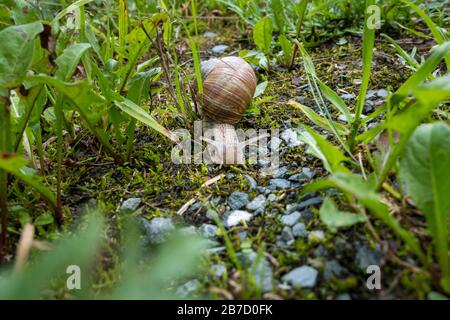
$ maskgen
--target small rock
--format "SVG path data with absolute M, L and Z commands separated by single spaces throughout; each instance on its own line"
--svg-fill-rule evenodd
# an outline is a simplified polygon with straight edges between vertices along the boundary
M 341 98 L 345 100 L 351 100 L 355 99 L 355 95 L 353 94 L 345 94 L 341 95 Z
M 297 238 L 305 238 L 309 235 L 308 234 L 305 224 L 304 226 L 304 223 L 296 223 L 293 227 L 292 232 L 293 230 L 293 235 Z
M 356 260 L 356 264 L 361 271 L 366 272 L 368 266 L 375 265 L 379 265 L 380 263 L 380 252 L 377 250 L 375 250 L 366 245 L 362 245 L 357 251 L 355 259 Z
M 266 159 L 258 159 L 257 164 L 258 162 L 258 166 L 262 168 L 266 168 L 270 166 L 270 160 Z
M 249 175 L 245 175 L 245 177 L 249 183 L 250 185 L 250 189 L 254 189 L 258 186 L 256 180 L 252 177 Z
M 218 228 L 216 225 L 208 224 L 202 224 L 199 229 L 201 234 L 205 237 L 208 238 L 212 238 L 216 237 L 216 232 Z
M 368 90 L 368 91 L 366 95 L 366 100 L 369 100 L 376 97 L 377 95 L 377 91 L 373 90 Z
M 216 211 L 212 209 L 208 209 L 206 213 L 206 217 L 210 220 L 214 220 L 215 217 L 218 217 L 218 215 L 217 211 Z
M 306 208 L 310 206 L 318 206 L 322 204 L 323 203 L 323 199 L 319 197 L 315 197 L 308 199 L 303 201 L 303 200 L 301 201 L 299 206 L 298 209 L 302 209 Z
M 281 138 L 285 141 L 289 148 L 294 148 L 303 144 L 302 143 L 299 139 L 296 131 L 292 129 L 287 129 L 281 133 Z
M 386 98 L 385 97 L 389 96 L 389 92 L 388 91 L 384 89 L 381 89 L 377 91 L 377 95 L 380 97 Z
M 280 179 L 276 178 L 278 179 L 271 179 L 269 184 L 268 188 L 272 190 L 276 190 L 289 189 L 291 186 L 291 182 L 285 179 Z
M 217 278 L 219 278 L 226 274 L 227 272 L 226 266 L 222 263 L 220 264 L 215 264 L 211 266 L 211 270 L 213 275 Z
M 134 211 L 138 208 L 142 201 L 141 198 L 129 198 L 123 202 L 120 209 L 123 211 Z
M 212 38 L 216 36 L 216 33 L 212 32 L 208 32 L 210 31 L 206 32 L 203 34 L 203 36 L 208 38 Z
M 317 280 L 318 272 L 317 270 L 311 267 L 307 266 L 302 266 L 291 271 L 282 277 L 282 281 L 286 282 L 290 284 L 294 287 L 305 288 L 314 288 L 316 284 Z
M 347 293 L 342 293 L 344 294 L 340 294 L 336 296 L 335 300 L 352 300 L 350 295 Z
M 289 180 L 295 182 L 303 182 L 311 180 L 315 175 L 315 172 L 312 170 L 306 167 L 304 168 L 303 168 L 301 173 L 296 174 L 289 177 Z
M 212 52 L 217 55 L 221 55 L 230 47 L 227 45 L 217 45 L 212 48 Z
M 293 244 L 295 242 L 295 238 L 293 234 L 293 232 L 291 228 L 287 226 L 285 226 L 282 231 L 281 235 L 281 239 L 289 246 Z
M 247 204 L 246 208 L 251 211 L 254 211 L 255 214 L 258 214 L 263 213 L 266 205 L 266 199 L 264 195 L 258 195 L 260 196 L 255 197 L 251 202 Z
M 325 240 L 325 235 L 324 231 L 320 230 L 314 230 L 309 233 L 308 239 L 311 241 L 321 241 Z
M 289 169 L 287 166 L 284 166 L 279 168 L 273 172 L 273 177 L 276 178 L 281 178 L 285 177 L 285 176 L 287 173 Z
M 147 238 L 151 244 L 158 244 L 164 242 L 167 238 L 169 234 L 175 230 L 175 226 L 170 218 L 157 217 L 150 220 L 150 221 L 143 219 L 144 225 L 146 232 Z
M 200 282 L 196 279 L 189 281 L 182 285 L 178 287 L 175 293 L 178 297 L 182 297 L 183 298 L 187 297 L 191 294 L 198 290 L 200 286 Z
M 231 209 L 236 210 L 243 208 L 249 201 L 249 199 L 248 194 L 243 192 L 235 191 L 229 196 L 228 201 L 228 205 L 229 205 Z
M 299 220 L 301 216 L 302 215 L 298 212 L 296 211 L 292 213 L 287 215 L 283 215 L 280 219 L 281 223 L 284 225 L 290 226 L 294 226 Z
M 273 137 L 271 140 L 270 145 L 271 151 L 274 152 L 278 151 L 280 146 L 282 142 L 282 140 L 281 139 L 277 137 Z
M 277 198 L 276 197 L 275 195 L 271 193 L 271 194 L 268 195 L 267 200 L 267 201 L 271 202 L 275 202 Z
M 224 225 L 229 228 L 237 225 L 242 221 L 250 221 L 253 217 L 253 215 L 246 211 L 236 210 L 229 212 L 229 214 L 225 220 Z
M 324 279 L 328 281 L 329 280 L 333 277 L 339 278 L 342 277 L 344 269 L 343 268 L 339 263 L 337 260 L 330 260 L 325 263 L 324 272 Z
M 197 235 L 197 230 L 195 226 L 186 226 L 188 227 L 184 227 L 180 229 L 179 230 L 180 234 L 187 236 L 190 236 Z

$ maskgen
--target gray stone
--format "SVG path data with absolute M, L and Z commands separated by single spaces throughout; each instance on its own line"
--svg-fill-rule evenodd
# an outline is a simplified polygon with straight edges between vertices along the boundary
M 266 159 L 258 159 L 257 164 L 258 162 L 258 166 L 262 168 L 266 168 L 270 166 L 270 160 Z
M 229 228 L 237 225 L 243 221 L 250 221 L 253 217 L 253 215 L 246 211 L 236 210 L 234 210 L 229 213 L 225 219 L 224 224 L 225 226 Z
M 323 199 L 319 197 L 314 197 L 306 200 L 302 200 L 299 205 L 297 209 L 297 210 L 300 209 L 300 210 L 306 208 L 310 206 L 318 206 L 322 204 L 323 203 Z
M 208 32 L 210 31 L 206 32 L 203 34 L 203 36 L 208 38 L 212 38 L 216 36 L 216 33 L 212 32 Z
M 325 239 L 325 235 L 324 231 L 320 230 L 314 230 L 309 233 L 308 239 L 314 241 L 324 241 Z
M 271 179 L 268 188 L 272 190 L 276 190 L 289 189 L 291 186 L 291 182 L 285 179 Z
M 206 217 L 211 220 L 215 220 L 213 219 L 219 216 L 218 215 L 217 211 L 216 211 L 212 209 L 208 209 L 206 213 Z
M 351 100 L 355 98 L 355 95 L 351 94 L 345 94 L 341 95 L 341 98 L 345 100 Z
M 169 234 L 175 230 L 175 226 L 170 218 L 157 217 L 150 220 L 143 219 L 144 226 L 146 233 L 147 238 L 151 244 L 158 244 L 164 242 L 167 238 Z
M 227 45 L 217 45 L 212 48 L 212 52 L 217 55 L 221 55 L 230 47 Z
M 134 211 L 138 208 L 142 201 L 141 198 L 129 198 L 123 202 L 120 209 L 123 211 Z
M 249 183 L 250 185 L 250 189 L 254 189 L 258 187 L 256 180 L 252 177 L 249 175 L 245 175 L 245 177 Z
M 277 137 L 273 137 L 271 140 L 270 145 L 271 151 L 274 152 L 278 151 L 282 142 L 282 140 L 281 139 Z
M 289 226 L 285 226 L 282 231 L 281 236 L 281 240 L 282 240 L 287 243 L 285 244 L 289 246 L 291 245 L 295 242 L 295 238 L 293 234 L 292 230 Z
M 293 148 L 302 145 L 302 142 L 299 140 L 297 131 L 296 131 L 292 129 L 288 129 L 284 131 L 283 131 L 280 136 L 285 141 L 289 148 Z
M 268 195 L 267 200 L 267 201 L 271 202 L 275 202 L 277 198 L 276 199 L 276 195 L 275 195 L 271 193 L 271 194 Z
M 243 208 L 249 202 L 249 198 L 247 193 L 236 191 L 229 196 L 228 201 L 228 205 L 229 205 L 231 209 L 236 210 Z
M 380 254 L 379 250 L 375 250 L 366 245 L 363 245 L 358 248 L 355 259 L 356 260 L 356 264 L 361 271 L 366 272 L 368 266 L 373 265 L 379 265 L 380 263 Z
M 318 272 L 317 270 L 311 267 L 307 266 L 301 266 L 303 267 L 296 268 L 291 271 L 282 277 L 282 281 L 286 282 L 290 284 L 294 287 L 301 288 L 314 288 L 316 284 L 317 280 Z
M 251 202 L 247 204 L 246 208 L 251 211 L 254 211 L 255 214 L 259 214 L 263 212 L 264 212 L 265 207 L 267 202 L 265 197 L 264 195 L 260 195 L 256 197 L 251 201 Z
M 269 261 L 263 256 L 258 258 L 258 256 L 255 252 L 251 251 L 252 252 L 241 252 L 237 253 L 237 258 L 241 263 L 243 268 L 247 269 L 247 271 L 252 273 L 255 283 L 264 292 L 268 292 L 272 291 L 273 283 L 273 273 L 271 265 Z M 257 257 L 258 261 L 256 263 Z
M 200 282 L 196 279 L 192 280 L 191 280 L 182 285 L 177 288 L 175 294 L 177 295 L 176 296 L 184 298 L 187 297 L 196 291 L 200 288 Z
M 386 98 L 385 97 L 389 96 L 389 92 L 388 91 L 384 89 L 381 89 L 377 91 L 377 95 L 380 97 Z
M 221 263 L 222 264 L 215 264 L 211 266 L 211 270 L 214 277 L 219 278 L 223 276 L 227 273 L 227 270 L 225 264 Z
M 302 215 L 298 212 L 296 211 L 290 214 L 281 216 L 280 220 L 283 225 L 292 226 L 294 226 L 299 220 L 301 216 Z
M 276 178 L 284 178 L 289 170 L 290 169 L 286 166 L 282 167 L 281 167 L 273 171 L 273 177 Z
M 346 293 L 342 293 L 342 294 L 337 295 L 335 299 L 336 300 L 352 300 L 350 294 Z
M 179 229 L 180 234 L 187 236 L 190 236 L 197 235 L 197 231 L 196 227 L 191 225 L 191 226 L 184 227 Z
M 216 237 L 216 232 L 218 228 L 216 225 L 208 224 L 204 223 L 206 224 L 202 224 L 199 229 L 201 234 L 205 237 L 208 238 L 212 238 Z
M 329 280 L 333 277 L 339 278 L 342 277 L 344 270 L 337 260 L 330 260 L 325 263 L 324 272 L 324 278 L 325 280 Z
M 306 238 L 308 237 L 308 233 L 306 227 L 304 223 L 297 223 L 292 227 L 293 235 L 297 238 Z

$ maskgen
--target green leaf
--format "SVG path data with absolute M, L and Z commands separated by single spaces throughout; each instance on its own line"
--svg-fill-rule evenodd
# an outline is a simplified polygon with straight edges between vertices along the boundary
M 26 165 L 28 161 L 22 157 L 17 156 L 9 157 L 4 156 L 0 152 L 0 169 L 4 170 L 9 173 L 13 175 L 17 178 L 21 180 L 36 190 L 52 207 L 54 210 L 56 207 L 56 199 L 55 194 L 46 187 L 37 176 L 28 174 Z
M 286 17 L 284 13 L 282 1 L 280 0 L 271 0 L 270 2 L 270 6 L 272 10 L 272 12 L 274 16 L 275 26 L 276 24 L 277 30 L 281 33 L 283 33 L 285 28 L 285 23 Z
M 2 44 L 0 47 L 0 87 L 9 88 L 9 89 L 17 87 L 21 84 L 32 61 L 34 50 L 34 39 L 43 29 L 41 22 L 34 22 L 28 24 L 8 27 L 0 31 L 0 43 Z
M 326 198 L 320 210 L 320 217 L 322 221 L 331 231 L 336 232 L 340 228 L 347 228 L 359 223 L 367 221 L 367 218 L 363 215 L 340 211 L 336 206 L 333 200 L 329 198 Z
M 60 11 L 52 21 L 52 25 L 54 24 L 63 17 L 70 12 L 75 10 L 88 3 L 92 2 L 94 0 L 79 0 L 77 1 L 76 1 L 61 11 Z
M 43 213 L 34 221 L 34 225 L 38 226 L 42 226 L 52 224 L 54 221 L 54 219 L 52 215 L 48 213 Z
M 259 50 L 266 54 L 270 53 L 271 48 L 272 34 L 273 31 L 272 20 L 270 17 L 266 17 L 259 20 L 255 25 L 253 31 L 253 37 L 255 44 Z
M 331 173 L 341 171 L 349 171 L 346 167 L 342 165 L 342 161 L 343 162 L 350 160 L 344 155 L 340 149 L 333 145 L 309 127 L 305 126 L 306 131 L 299 134 L 301 140 L 308 145 L 307 152 L 315 156 L 323 162 L 325 169 Z
M 264 81 L 264 82 L 259 83 L 256 88 L 255 93 L 253 98 L 257 98 L 258 97 L 264 93 L 268 85 L 268 81 Z
M 449 247 L 448 242 L 449 231 L 448 226 L 448 221 L 450 214 L 450 199 L 449 195 L 450 185 L 450 172 L 448 168 L 450 161 L 450 126 L 444 123 L 436 123 L 432 124 L 425 124 L 418 127 L 412 136 L 405 149 L 404 155 L 401 160 L 400 171 L 400 178 L 406 183 L 408 192 L 416 204 L 425 214 L 428 228 L 433 238 L 439 263 L 444 277 L 450 277 L 450 268 L 448 254 Z M 447 287 L 447 291 L 450 292 L 450 287 Z
M 287 66 L 289 66 L 291 61 L 292 49 L 292 44 L 290 40 L 283 34 L 281 35 L 280 35 L 278 40 L 279 44 L 283 51 L 283 63 Z
M 152 117 L 140 107 L 130 100 L 125 98 L 114 101 L 115 105 L 124 112 L 139 121 L 147 125 L 153 129 L 167 137 L 171 140 L 175 142 L 177 141 L 175 134 L 168 130 L 162 126 Z
M 54 62 L 58 65 L 58 69 L 55 74 L 56 77 L 61 80 L 66 81 L 70 80 L 81 58 L 85 51 L 91 47 L 91 45 L 87 43 L 76 43 L 66 48 L 63 52 Z
M 345 103 L 343 99 L 324 83 L 319 79 L 317 77 L 316 80 L 320 87 L 322 92 L 327 99 L 335 106 L 337 110 L 343 114 L 347 122 L 349 123 L 351 122 L 353 118 L 346 103 Z

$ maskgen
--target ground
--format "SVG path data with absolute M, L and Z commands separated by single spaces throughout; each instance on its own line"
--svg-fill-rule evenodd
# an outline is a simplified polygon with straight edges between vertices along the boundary
M 307 299 L 366 299 L 423 298 L 428 291 L 430 282 L 421 271 L 413 257 L 404 251 L 402 246 L 376 218 L 347 230 L 333 233 L 321 222 L 317 212 L 325 193 L 302 194 L 302 186 L 327 175 L 320 161 L 306 153 L 305 146 L 292 141 L 280 144 L 281 168 L 271 176 L 260 175 L 261 163 L 241 166 L 195 165 L 175 165 L 170 160 L 172 143 L 144 126 L 138 126 L 132 161 L 119 167 L 104 156 L 95 140 L 88 133 L 70 149 L 64 167 L 63 192 L 66 204 L 74 214 L 74 222 L 85 205 L 95 203 L 105 211 L 112 227 L 108 234 L 110 250 L 105 253 L 104 262 L 98 271 L 98 288 L 108 287 L 117 276 L 116 248 L 117 244 L 115 225 L 123 211 L 123 202 L 128 199 L 138 198 L 129 202 L 134 215 L 140 217 L 148 224 L 156 217 L 168 218 L 160 223 L 174 224 L 182 228 L 194 226 L 195 230 L 211 238 L 211 254 L 201 262 L 207 275 L 194 279 L 186 279 L 186 284 L 178 289 L 183 293 L 192 293 L 198 297 L 226 298 Z M 260 115 L 248 117 L 237 125 L 241 128 L 279 128 L 282 135 L 288 130 L 297 130 L 302 123 L 311 125 L 301 112 L 285 104 L 293 99 L 317 110 L 308 88 L 302 63 L 299 59 L 291 70 L 272 62 L 269 72 L 258 71 L 259 81 L 268 80 L 269 85 L 263 97 L 272 96 L 272 100 L 260 106 Z M 314 61 L 319 77 L 353 105 L 359 89 L 358 80 L 361 76 L 361 37 L 348 35 L 345 42 L 330 40 L 315 48 L 308 49 Z M 369 112 L 384 101 L 385 90 L 396 89 L 411 73 L 384 40 L 377 38 L 370 92 L 365 112 Z M 242 49 L 250 49 L 233 24 L 225 25 L 217 22 L 210 25 L 210 34 L 201 38 L 201 58 L 205 59 L 215 56 L 210 49 L 217 45 L 228 45 L 224 55 L 233 54 Z M 232 247 L 243 267 L 239 271 L 230 256 L 230 248 L 225 247 L 222 232 L 216 230 L 211 214 L 214 210 L 225 224 L 231 209 L 240 209 L 252 214 L 252 220 L 227 229 Z M 180 125 L 163 112 L 167 98 L 163 92 L 152 101 L 159 122 L 171 129 L 177 129 Z M 381 269 L 381 290 L 369 290 L 366 285 L 368 265 L 379 265 Z M 406 37 L 399 42 L 407 49 L 416 46 L 424 50 L 429 49 L 429 44 Z M 209 187 L 202 187 L 202 183 L 220 175 L 224 177 Z M 176 214 L 184 204 L 193 199 L 197 200 L 181 215 Z M 147 224 L 149 237 L 156 231 Z M 400 217 L 406 213 L 401 211 L 393 213 Z M 263 212 L 255 213 L 262 205 Z M 258 201 L 247 207 L 258 196 Z M 304 289 L 298 289 L 299 280 Z M 403 220 L 415 227 L 407 218 Z

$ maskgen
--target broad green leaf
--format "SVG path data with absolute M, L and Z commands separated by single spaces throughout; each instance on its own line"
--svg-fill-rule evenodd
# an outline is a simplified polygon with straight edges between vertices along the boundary
M 58 67 L 58 69 L 54 75 L 59 79 L 65 81 L 69 81 L 73 74 L 81 58 L 85 51 L 91 47 L 91 45 L 87 43 L 76 43 L 66 48 L 63 52 L 55 61 Z
M 39 215 L 37 219 L 34 221 L 34 225 L 41 226 L 52 224 L 54 221 L 54 219 L 52 215 L 48 213 L 44 213 L 40 215 Z
M 19 86 L 26 75 L 26 73 L 31 64 L 34 51 L 34 39 L 43 29 L 41 22 L 34 22 L 28 24 L 8 27 L 0 31 L 0 43 L 2 44 L 0 47 L 0 87 L 8 88 L 10 89 Z
M 268 85 L 268 81 L 264 81 L 264 82 L 259 83 L 256 88 L 255 93 L 253 98 L 257 98 L 258 97 L 264 93 Z
M 320 217 L 322 221 L 331 231 L 335 232 L 341 228 L 347 228 L 359 223 L 365 222 L 367 219 L 364 215 L 347 212 L 340 211 L 336 206 L 333 200 L 329 198 L 326 198 L 320 209 Z
M 277 28 L 277 30 L 281 33 L 283 33 L 285 28 L 285 23 L 286 17 L 284 13 L 283 5 L 281 0 L 270 0 L 270 7 L 271 7 L 274 18 L 275 24 Z
M 308 119 L 314 123 L 316 125 L 328 131 L 333 132 L 335 132 L 334 131 L 330 124 L 334 125 L 335 128 L 340 135 L 344 135 L 348 134 L 348 130 L 345 126 L 340 123 L 329 120 L 320 116 L 313 110 L 312 109 L 297 102 L 292 100 L 291 99 L 288 103 L 288 104 L 298 109 L 304 113 Z
M 450 275 L 450 269 L 448 253 L 449 248 L 448 243 L 449 231 L 448 226 L 450 214 L 450 172 L 449 168 L 450 160 L 450 126 L 444 123 L 436 123 L 432 124 L 425 124 L 418 127 L 412 136 L 405 149 L 404 154 L 401 160 L 400 171 L 400 178 L 406 183 L 408 195 L 410 195 L 416 204 L 425 214 L 428 227 L 433 238 L 436 249 L 438 260 L 442 270 L 443 276 L 448 278 Z M 450 292 L 450 283 L 446 283 L 446 291 Z
M 4 170 L 9 173 L 13 175 L 17 178 L 21 180 L 33 188 L 40 193 L 43 198 L 52 206 L 52 210 L 56 208 L 56 198 L 54 193 L 47 188 L 37 176 L 29 174 L 25 167 L 28 161 L 22 157 L 16 156 L 9 157 L 5 156 L 0 153 L 0 169 Z
M 255 25 L 253 31 L 253 39 L 257 48 L 261 51 L 266 54 L 270 53 L 271 48 L 272 34 L 273 31 L 272 20 L 270 17 L 266 17 L 259 20 Z
M 288 67 L 291 61 L 292 49 L 292 44 L 290 40 L 283 34 L 281 35 L 280 35 L 278 40 L 279 44 L 283 51 L 283 63 Z
M 315 156 L 323 162 L 325 169 L 331 173 L 341 171 L 349 171 L 346 167 L 342 165 L 342 162 L 348 161 L 348 158 L 340 150 L 310 128 L 304 125 L 306 131 L 300 133 L 299 136 L 300 140 L 307 144 L 308 146 L 307 152 Z
M 262 52 L 255 50 L 243 50 L 239 52 L 239 56 L 248 62 L 260 67 L 265 70 L 268 70 L 269 67 L 267 57 Z
M 14 2 L 14 6 L 11 11 L 12 11 L 12 16 L 14 20 L 16 25 L 19 25 L 28 23 L 40 20 L 40 18 L 35 6 L 34 6 L 28 2 L 30 1 L 20 0 L 15 0 Z
M 337 110 L 342 113 L 349 124 L 351 122 L 353 118 L 350 112 L 348 107 L 342 98 L 337 94 L 330 88 L 327 85 L 317 78 L 316 77 L 317 82 L 319 85 L 323 94 L 332 104 L 334 106 L 338 109 Z
M 122 99 L 114 101 L 115 105 L 124 112 L 139 121 L 147 125 L 153 129 L 167 137 L 171 140 L 175 142 L 177 141 L 175 134 L 160 125 L 157 121 L 141 108 L 130 100 L 123 97 Z
M 93 1 L 94 0 L 78 0 L 73 3 L 58 13 L 52 21 L 52 25 L 54 24 L 68 13 L 78 9 L 82 6 Z

